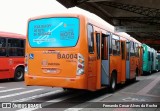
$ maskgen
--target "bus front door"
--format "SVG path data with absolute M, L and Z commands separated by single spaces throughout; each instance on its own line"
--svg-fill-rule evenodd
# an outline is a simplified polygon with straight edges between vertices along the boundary
M 121 69 L 121 81 L 123 84 L 126 80 L 126 43 L 127 42 L 123 41 L 121 43 L 121 58 L 122 62 Z
M 140 62 L 139 67 L 139 75 L 137 76 L 141 76 L 143 72 L 143 68 L 142 70 L 143 66 L 143 47 L 140 46 L 139 49 L 139 64 Z
M 101 77 L 101 86 L 103 87 L 104 86 L 108 86 L 109 84 L 109 46 L 110 34 L 109 33 L 107 34 L 102 34 L 102 41 L 101 56 L 101 61 L 102 59 L 101 64 L 101 74 L 102 72 Z
M 128 40 L 126 43 L 126 53 L 127 51 L 126 56 L 126 79 L 130 79 L 130 42 Z
M 93 43 L 94 49 L 93 53 L 90 53 L 89 56 L 88 76 L 88 90 L 90 90 L 94 91 L 101 88 L 101 39 L 102 35 L 101 32 L 97 33 L 99 32 L 94 32 L 93 37 Z
M 102 34 L 101 32 L 96 32 L 95 34 L 96 46 L 95 44 L 96 48 L 95 47 L 96 51 L 96 57 L 97 55 L 96 60 L 96 65 L 97 63 L 96 72 L 96 77 L 97 75 L 96 79 L 97 83 L 96 81 L 96 89 L 100 89 L 101 87 L 101 50 L 102 46 L 101 48 L 102 44 L 102 40 L 101 42 Z

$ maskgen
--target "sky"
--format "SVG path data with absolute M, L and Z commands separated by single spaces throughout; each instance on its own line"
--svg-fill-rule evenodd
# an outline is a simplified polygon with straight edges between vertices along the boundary
M 26 35 L 27 27 L 27 22 L 29 18 L 41 15 L 44 15 L 58 13 L 80 13 L 94 18 L 95 19 L 96 19 L 104 24 L 104 22 L 102 19 L 95 15 L 87 11 L 85 11 L 81 9 L 76 7 L 68 9 L 66 8 L 55 0 L 0 0 L 0 15 L 1 13 L 0 20 L 0 31 L 10 32 L 17 33 L 21 34 Z M 109 25 L 106 23 L 105 23 L 105 24 Z

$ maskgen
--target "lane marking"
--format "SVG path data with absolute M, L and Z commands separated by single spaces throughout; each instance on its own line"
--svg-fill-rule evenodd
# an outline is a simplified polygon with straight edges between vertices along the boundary
M 0 93 L 2 93 L 12 91 L 23 89 L 26 89 L 24 88 L 13 88 L 13 89 L 1 90 L 0 89 Z
M 84 94 L 82 93 L 75 93 L 77 94 L 72 94 L 68 96 L 67 95 L 59 98 L 47 101 L 41 104 L 42 106 L 42 108 L 49 105 L 53 104 L 53 102 L 60 102 L 65 100 L 68 99 L 78 96 Z M 41 108 L 23 108 L 25 109 L 15 110 L 18 111 L 31 111 L 36 110 Z
M 14 102 L 23 102 L 35 99 L 47 96 L 52 95 L 58 93 L 63 92 L 63 90 L 55 90 L 57 91 L 53 91 L 41 94 L 32 96 L 30 97 L 24 98 L 17 100 L 11 101 Z
M 147 100 L 144 99 L 136 98 L 128 97 L 121 100 L 125 101 L 129 101 L 130 103 L 130 101 L 135 102 L 143 102 Z
M 157 84 L 160 80 L 160 76 L 155 79 L 145 87 L 138 92 L 136 93 L 138 94 L 142 94 L 140 95 L 145 94 L 146 94 Z
M 0 87 L 1 88 L 6 88 L 4 87 Z
M 132 108 L 116 108 L 114 109 L 112 110 L 114 111 L 132 111 Z
M 103 100 L 104 99 L 109 97 L 113 95 L 114 94 L 106 94 L 108 95 L 104 95 L 99 97 L 85 102 L 81 104 L 79 104 L 71 108 L 68 108 L 63 111 L 79 111 L 83 109 L 89 105 L 85 103 L 88 102 L 98 102 Z M 83 105 L 83 108 L 79 108 L 77 107 L 82 107 Z M 76 107 L 76 108 L 75 109 L 75 107 Z
M 123 94 L 127 94 L 138 95 L 146 96 L 153 97 L 160 97 L 160 96 L 153 95 L 149 94 L 140 94 L 128 92 L 119 92 Z
M 84 108 L 69 108 L 65 110 L 63 111 L 79 111 L 83 109 Z
M 18 96 L 24 94 L 31 93 L 37 91 L 44 90 L 42 89 L 33 89 L 35 90 L 31 90 L 17 93 L 7 95 L 1 96 L 0 95 L 0 99 L 5 98 L 16 96 Z

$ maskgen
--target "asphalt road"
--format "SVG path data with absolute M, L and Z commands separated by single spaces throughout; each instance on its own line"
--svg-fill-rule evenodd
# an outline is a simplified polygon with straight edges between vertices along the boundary
M 147 76 L 143 76 L 137 77 L 137 82 L 130 82 L 126 84 L 120 85 L 119 84 L 117 90 L 113 93 L 111 93 L 106 89 L 94 92 L 90 92 L 77 90 L 78 91 L 65 91 L 61 88 L 42 87 L 40 86 L 25 86 L 24 82 L 14 82 L 11 80 L 0 80 L 0 107 L 4 107 L 0 109 L 0 111 L 55 111 L 160 111 L 160 108 L 159 109 L 158 106 L 160 107 L 160 73 L 160 72 L 155 73 Z M 13 108 L 8 108 L 11 107 Z

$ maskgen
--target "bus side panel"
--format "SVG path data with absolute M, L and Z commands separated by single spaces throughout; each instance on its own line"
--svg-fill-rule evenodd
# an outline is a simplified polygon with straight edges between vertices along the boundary
M 127 39 L 126 46 L 126 79 L 130 79 L 130 43 Z
M 126 62 L 126 79 L 130 79 L 130 61 L 128 59 Z
M 130 51 L 131 49 L 130 54 L 130 60 L 129 58 L 130 62 L 130 79 L 131 79 L 135 78 L 136 74 L 136 66 L 137 68 L 136 63 L 136 57 L 137 59 L 135 52 L 135 44 L 132 40 L 130 43 Z
M 16 58 L 11 57 L 7 58 L 2 58 L 4 59 L 0 58 L 0 60 L 3 64 L 0 65 L 0 79 L 14 78 L 15 71 L 17 67 L 17 66 L 22 65 L 23 67 L 24 63 L 24 58 Z
M 148 55 L 147 48 L 143 43 L 143 74 L 145 74 L 145 72 L 148 72 L 148 64 L 149 66 L 148 61 Z
M 97 32 L 95 36 L 96 38 L 95 37 L 96 43 L 96 50 L 97 48 L 96 52 L 97 51 L 96 55 L 97 53 L 97 58 L 96 63 L 97 65 L 96 70 L 97 70 L 96 73 L 97 71 L 96 77 L 97 75 L 96 79 L 97 83 L 96 81 L 96 89 L 100 89 L 101 87 L 101 72 L 102 74 L 101 69 L 101 42 L 102 44 L 101 40 L 102 34 L 100 31 L 98 34 Z
M 88 80 L 87 83 L 88 85 L 88 89 L 91 90 L 95 90 L 96 88 L 96 80 L 97 82 L 96 77 L 96 66 L 97 68 L 96 61 L 96 56 L 95 55 L 91 55 L 89 56 L 88 69 L 88 78 L 87 76 Z
M 156 68 L 156 62 L 157 52 L 153 49 L 154 50 L 153 53 L 153 71 L 154 71 L 158 70 Z
M 102 60 L 102 65 L 101 72 L 102 70 L 101 74 L 102 72 L 101 81 L 101 85 L 104 86 L 108 85 L 109 87 L 109 80 L 110 82 L 109 76 L 110 78 L 109 73 L 109 60 L 110 62 L 109 52 L 110 38 L 110 36 L 106 37 L 103 37 L 102 40 L 102 46 L 103 44 L 102 51 L 102 57 L 103 55 Z M 106 33 L 105 31 L 104 33 Z
M 121 76 L 121 81 L 123 84 L 126 80 L 126 43 L 127 42 L 123 41 L 121 43 L 121 51 L 122 63 Z
M 4 58 L 0 58 L 1 63 L 0 64 L 0 79 L 11 78 L 10 73 L 11 75 L 11 67 L 9 61 L 9 59 L 5 57 Z
M 101 84 L 104 85 L 109 85 L 109 76 L 108 72 L 109 68 L 109 64 L 108 60 L 102 60 L 102 72 L 101 81 L 102 79 Z
M 139 69 L 139 76 L 143 74 L 143 48 L 141 46 L 139 49 L 140 53 L 139 51 L 139 62 L 140 60 Z
M 88 90 L 92 90 L 92 91 L 96 90 L 96 85 L 97 81 L 96 79 L 97 69 L 96 71 L 97 66 L 96 59 L 97 59 L 96 52 L 96 40 L 94 32 L 95 27 L 93 26 L 95 25 L 89 24 L 87 25 L 86 36 L 87 34 L 86 41 L 87 41 L 86 44 L 87 42 L 86 48 L 87 46 L 86 50 L 88 48 L 87 52 L 86 52 L 88 55 L 88 67 L 87 82 L 87 88 Z M 84 47 L 84 46 L 85 45 L 81 46 Z
M 120 83 L 121 81 L 121 72 L 122 74 L 121 69 L 121 57 L 119 56 L 115 56 L 111 55 L 110 58 L 110 74 L 112 74 L 114 70 L 116 72 L 117 76 L 117 83 Z
M 131 56 L 130 59 L 130 79 L 133 79 L 135 77 L 136 71 L 136 66 L 137 68 L 136 63 L 136 57 L 135 56 Z
M 11 71 L 10 78 L 13 78 L 14 76 L 15 71 L 18 66 L 24 66 L 24 57 L 18 57 L 20 58 L 14 57 L 16 58 L 9 57 L 9 60 L 13 60 L 11 61 L 12 63 L 10 69 L 11 67 Z
M 148 45 L 143 44 L 144 53 L 143 54 L 143 70 L 144 74 L 143 72 L 144 75 L 146 71 L 148 74 L 150 72 L 152 67 L 152 63 L 151 52 L 150 47 L 146 46 Z
M 158 72 L 160 69 L 160 53 L 157 53 L 157 60 L 158 58 L 157 62 Z

